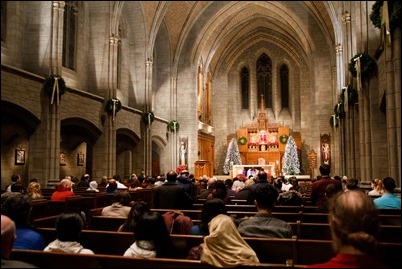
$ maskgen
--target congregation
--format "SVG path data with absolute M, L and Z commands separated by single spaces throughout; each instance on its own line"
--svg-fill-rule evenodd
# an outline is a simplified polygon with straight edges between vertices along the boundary
M 384 266 L 387 262 L 372 253 L 377 253 L 378 231 L 382 229 L 380 210 L 385 209 L 401 210 L 401 199 L 395 195 L 395 179 L 388 177 L 371 181 L 371 191 L 360 188 L 357 180 L 330 176 L 330 166 L 325 164 L 320 167 L 320 178 L 309 182 L 299 181 L 295 178 L 272 178 L 263 170 L 250 177 L 237 176 L 232 179 L 220 180 L 213 177 L 202 180 L 195 180 L 186 169 L 178 173 L 172 169 L 155 181 L 146 176 L 140 179 L 133 174 L 129 182 L 123 182 L 118 175 L 105 182 L 91 180 L 90 175 L 83 175 L 80 181 L 74 182 L 69 178 L 63 178 L 50 194 L 34 180 L 30 182 L 28 187 L 24 188 L 18 175 L 11 177 L 11 186 L 2 192 L 2 249 L 11 243 L 3 234 L 10 229 L 3 228 L 11 222 L 15 225 L 15 238 L 8 253 L 2 254 L 2 268 L 11 262 L 10 255 L 16 249 L 96 255 L 98 253 L 81 242 L 81 234 L 92 229 L 90 220 L 95 209 L 99 209 L 99 215 L 106 218 L 123 220 L 114 231 L 118 233 L 132 233 L 132 243 L 120 255 L 130 257 L 183 259 L 171 235 L 176 234 L 202 236 L 202 242 L 192 245 L 184 259 L 197 260 L 215 267 L 230 267 L 248 264 L 262 264 L 262 259 L 247 238 L 276 238 L 291 239 L 298 236 L 290 222 L 278 215 L 277 208 L 312 206 L 315 213 L 327 214 L 327 223 L 330 229 L 334 256 L 330 260 L 300 265 L 304 267 L 328 268 L 335 265 L 339 267 L 364 267 L 369 265 Z M 55 216 L 53 240 L 49 240 L 41 232 L 40 226 L 32 224 L 31 211 L 35 201 L 46 199 L 53 201 L 64 202 L 74 196 L 85 196 L 85 193 L 95 195 L 105 195 L 111 198 L 110 203 L 102 207 L 78 212 L 60 212 Z M 151 200 L 133 199 L 132 193 L 152 189 L 153 195 Z M 231 211 L 231 206 L 255 208 L 246 215 L 242 215 L 240 211 Z M 186 213 L 191 211 L 199 212 L 199 219 Z

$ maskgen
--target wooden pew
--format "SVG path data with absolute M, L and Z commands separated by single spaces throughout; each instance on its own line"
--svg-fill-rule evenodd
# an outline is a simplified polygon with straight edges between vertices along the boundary
M 32 201 L 32 208 L 30 214 L 30 218 L 31 224 L 35 218 L 36 219 L 48 216 L 48 210 L 47 212 L 48 204 L 48 200 L 46 199 L 35 199 L 33 200 Z
M 335 255 L 332 249 L 331 240 L 298 239 L 296 235 L 291 239 L 262 238 L 244 237 L 246 241 L 255 251 L 261 262 L 265 262 L 281 264 L 286 264 L 286 260 L 292 260 L 294 265 L 305 265 L 324 262 L 328 260 Z M 134 239 L 132 233 L 120 232 L 96 231 L 82 230 L 80 242 L 85 247 L 91 249 L 98 254 L 106 254 L 121 255 L 132 244 Z M 401 262 L 401 243 L 391 243 L 379 242 L 379 255 L 386 265 L 400 268 Z M 179 257 L 185 258 L 192 247 L 198 245 L 203 242 L 203 236 L 185 235 L 171 235 L 172 240 L 176 247 Z M 55 239 L 55 229 L 41 228 L 37 230 L 44 235 L 46 241 L 49 242 Z
M 213 268 L 215 267 L 197 260 L 178 259 L 156 258 L 146 258 L 148 259 L 139 258 L 97 254 L 93 255 L 83 254 L 77 254 L 54 252 L 47 252 L 31 250 L 23 250 L 15 249 L 11 254 L 11 258 L 14 259 L 28 262 L 36 265 L 40 268 Z M 256 265 L 241 265 L 234 268 L 282 268 L 287 267 L 286 264 L 261 263 Z M 300 266 L 296 265 L 295 268 L 303 268 L 306 266 Z
M 293 233 L 300 239 L 326 240 L 331 240 L 331 234 L 330 227 L 328 223 L 305 223 L 298 221 L 296 225 L 296 233 Z M 401 242 L 400 237 L 395 235 L 399 235 L 401 230 L 401 226 L 380 225 L 380 228 L 378 233 L 377 238 L 379 242 L 392 242 L 396 243 Z M 294 228 L 293 224 L 292 226 L 293 230 Z
M 80 237 L 81 244 L 86 248 L 90 249 L 97 254 L 122 255 L 134 241 L 133 233 L 123 232 L 101 231 L 87 230 L 83 230 Z M 260 260 L 260 262 L 267 262 L 272 263 L 285 264 L 288 259 L 293 260 L 296 253 L 294 252 L 296 240 L 296 237 L 292 239 L 274 238 L 266 238 L 244 237 L 247 243 L 253 248 Z M 171 238 L 177 250 L 177 253 L 180 258 L 186 258 L 191 248 L 198 245 L 203 242 L 203 236 L 193 235 L 187 235 L 171 234 Z M 48 243 L 56 239 L 55 228 L 37 228 L 38 232 L 44 236 L 47 243 Z
M 380 221 L 381 225 L 386 225 L 401 226 L 401 215 L 398 215 L 394 214 L 388 215 L 380 214 Z
M 335 254 L 332 248 L 332 244 L 331 240 L 320 240 L 298 239 L 296 252 L 297 252 L 297 256 L 294 260 L 294 264 L 305 265 L 314 264 L 318 263 L 322 263 L 326 261 L 335 256 Z M 380 242 L 378 245 L 379 259 L 383 261 L 383 262 L 387 268 L 398 268 L 402 265 L 401 260 L 401 243 L 396 243 Z
M 75 212 L 79 214 L 81 213 L 82 199 L 80 195 L 75 195 L 73 196 L 67 197 L 65 201 L 48 201 L 48 216 L 58 215 L 61 213 L 68 213 Z

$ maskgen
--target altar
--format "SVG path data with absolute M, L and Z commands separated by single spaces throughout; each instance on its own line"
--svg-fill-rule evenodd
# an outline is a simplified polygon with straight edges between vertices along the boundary
M 233 165 L 232 170 L 232 178 L 237 176 L 238 174 L 242 174 L 246 176 L 247 174 L 248 169 L 253 168 L 255 168 L 257 175 L 259 171 L 264 170 L 267 174 L 275 177 L 277 176 L 276 165 L 277 164 L 270 164 L 268 165 Z
M 272 176 L 277 176 L 281 175 L 282 165 L 282 159 L 290 132 L 289 128 L 278 123 L 268 123 L 268 118 L 265 111 L 265 106 L 264 97 L 261 96 L 260 108 L 257 120 L 257 122 L 243 126 L 240 129 L 236 130 L 236 137 L 238 144 L 240 157 L 243 165 L 242 167 L 259 166 L 265 166 Z M 294 138 L 300 158 L 301 148 L 301 135 L 297 132 L 292 132 L 292 137 Z M 235 177 L 238 171 L 233 171 Z

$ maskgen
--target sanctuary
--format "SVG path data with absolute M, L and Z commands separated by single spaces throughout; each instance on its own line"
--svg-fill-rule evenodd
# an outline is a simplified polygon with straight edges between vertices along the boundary
M 261 95 L 260 107 L 257 122 L 245 126 L 235 131 L 242 163 L 242 167 L 236 167 L 236 171 L 231 171 L 234 175 L 243 168 L 265 166 L 270 169 L 266 172 L 273 176 L 281 175 L 281 163 L 287 141 L 289 137 L 290 131 L 288 127 L 275 123 L 269 123 L 265 110 L 265 105 L 264 96 Z M 298 150 L 299 160 L 301 159 L 301 136 L 299 132 L 292 132 L 292 136 L 294 139 Z

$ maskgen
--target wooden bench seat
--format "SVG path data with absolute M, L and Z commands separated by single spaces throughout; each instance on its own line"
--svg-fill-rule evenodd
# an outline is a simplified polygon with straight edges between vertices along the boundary
M 145 259 L 141 258 L 127 257 L 112 255 L 95 254 L 95 255 L 52 252 L 47 252 L 31 250 L 20 250 L 14 249 L 10 258 L 28 262 L 36 265 L 40 268 L 214 268 L 213 266 L 196 260 L 157 258 L 149 258 Z M 286 264 L 262 263 L 255 265 L 241 265 L 234 268 L 280 268 L 287 267 Z M 304 268 L 304 266 L 295 265 L 296 268 Z
M 286 264 L 286 260 L 292 260 L 295 265 L 305 265 L 323 262 L 334 256 L 331 243 L 331 240 L 322 240 L 300 239 L 296 236 L 291 239 L 264 238 L 244 237 L 246 241 L 255 251 L 261 262 L 265 263 Z M 129 246 L 133 243 L 134 239 L 131 233 L 120 232 L 98 231 L 83 230 L 81 234 L 81 244 L 85 247 L 91 249 L 97 254 L 118 255 L 122 255 Z M 391 265 L 400 268 L 401 262 L 401 242 L 395 243 L 379 242 L 379 251 L 380 257 L 386 265 Z M 187 235 L 171 235 L 172 240 L 177 249 L 178 257 L 185 258 L 192 247 L 198 245 L 203 242 L 203 236 Z M 37 230 L 44 235 L 46 241 L 49 242 L 55 239 L 55 229 L 41 228 Z

